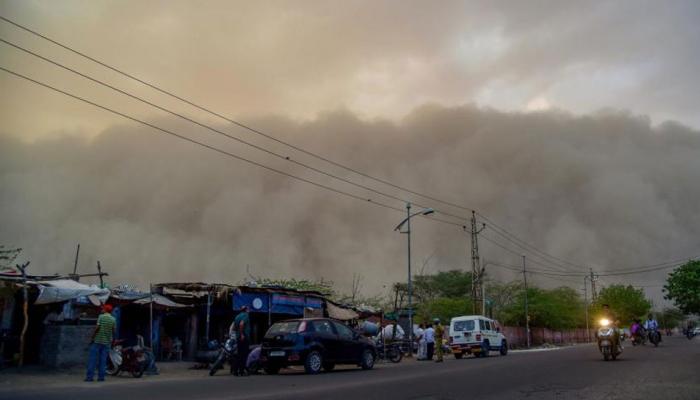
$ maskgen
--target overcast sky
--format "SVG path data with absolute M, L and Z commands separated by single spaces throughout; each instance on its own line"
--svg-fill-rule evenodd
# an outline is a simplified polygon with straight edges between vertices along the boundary
M 212 1 L 196 5 L 188 1 L 77 1 L 0 1 L 2 14 L 107 62 L 232 115 L 241 116 L 277 114 L 312 119 L 320 111 L 344 107 L 365 117 L 399 118 L 427 101 L 453 106 L 469 103 L 505 110 L 533 110 L 554 107 L 583 114 L 603 108 L 625 109 L 650 116 L 656 124 L 670 118 L 700 128 L 700 80 L 695 77 L 700 69 L 700 4 L 696 1 L 440 1 L 284 1 L 278 2 Z M 0 80 L 4 94 L 0 99 L 4 129 L 31 136 L 80 127 L 90 134 L 112 123 L 102 114 L 68 104 L 65 100 L 2 74 Z M 70 87 L 75 85 L 73 78 L 0 44 L 0 57 L 5 64 Z M 81 67 L 87 65 L 2 22 L 1 36 Z M 90 68 L 104 78 L 123 84 L 113 74 Z M 82 93 L 103 94 L 84 84 Z
M 268 128 L 278 136 L 332 156 L 360 169 L 485 210 L 499 222 L 546 250 L 585 265 L 628 268 L 690 255 L 696 247 L 699 193 L 691 188 L 700 178 L 700 168 L 692 154 L 700 148 L 700 45 L 700 1 L 485 1 L 481 2 L 379 1 L 184 2 L 172 1 L 0 1 L 0 14 L 112 65 L 222 113 Z M 403 277 L 403 242 L 383 230 L 399 216 L 364 215 L 364 205 L 339 205 L 342 216 L 335 215 L 326 195 L 296 189 L 295 184 L 237 171 L 219 176 L 199 150 L 146 141 L 154 149 L 131 148 L 144 130 L 113 116 L 0 72 L 0 133 L 5 161 L 0 164 L 0 183 L 5 185 L 0 215 L 8 221 L 0 229 L 0 241 L 30 249 L 33 260 L 69 259 L 74 242 L 95 240 L 94 247 L 116 263 L 130 266 L 117 277 L 142 281 L 170 279 L 168 265 L 177 265 L 175 278 L 199 280 L 241 279 L 241 264 L 265 265 L 267 274 L 317 278 L 325 274 L 347 286 L 355 265 L 369 278 L 367 291 L 376 292 L 385 284 L 371 279 L 378 267 L 387 282 Z M 139 117 L 190 131 L 158 111 L 86 82 L 0 42 L 1 65 Z M 222 123 L 0 21 L 0 37 L 202 121 Z M 435 253 L 433 269 L 463 267 L 464 238 L 425 227 L 434 237 L 416 248 L 419 261 Z M 295 219 L 255 208 L 264 199 L 265 207 L 283 203 L 301 210 Z M 215 174 L 218 185 L 230 182 L 242 189 L 233 194 L 206 185 L 201 178 Z M 165 147 L 186 159 L 197 173 L 172 174 L 180 159 L 162 151 Z M 168 212 L 177 213 L 182 202 L 195 211 L 173 219 L 161 209 L 165 197 Z M 249 238 L 225 242 L 248 224 L 257 225 Z M 641 285 L 662 283 L 663 273 L 627 281 Z M 235 228 L 217 226 L 217 216 L 229 212 Z M 126 252 L 147 261 L 154 269 L 145 273 L 139 259 L 120 260 Z M 323 208 L 323 217 L 312 218 L 311 206 Z M 199 276 L 187 267 L 197 263 L 205 264 Z M 274 244 L 283 248 L 276 258 L 267 249 Z M 176 184 L 166 190 L 159 186 L 160 178 Z M 94 158 L 93 153 L 103 155 L 107 167 Z M 111 246 L 122 241 L 125 248 L 118 251 Z M 139 196 L 122 193 L 133 189 L 136 185 Z

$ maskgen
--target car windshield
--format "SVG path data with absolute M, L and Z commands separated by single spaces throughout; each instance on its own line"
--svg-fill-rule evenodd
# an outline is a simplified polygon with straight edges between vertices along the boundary
M 475 329 L 475 325 L 474 320 L 466 320 L 462 321 L 455 321 L 453 327 L 454 331 L 472 331 Z
M 300 322 L 298 321 L 288 321 L 286 322 L 279 322 L 272 325 L 269 329 L 266 336 L 272 336 L 281 334 L 296 333 L 298 329 Z

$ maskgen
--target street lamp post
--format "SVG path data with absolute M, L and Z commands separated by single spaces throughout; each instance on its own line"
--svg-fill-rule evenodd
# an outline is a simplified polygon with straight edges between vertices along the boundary
M 394 230 L 407 235 L 407 243 L 408 281 L 408 303 L 409 325 L 409 357 L 412 357 L 413 353 L 413 315 L 412 292 L 411 252 L 411 227 L 410 222 L 411 218 L 417 215 L 428 215 L 434 213 L 433 208 L 426 208 L 416 213 L 412 214 L 410 213 L 411 207 L 411 203 L 407 203 L 406 206 L 407 217 L 402 221 L 399 224 Z M 401 227 L 406 223 L 407 231 L 401 231 Z

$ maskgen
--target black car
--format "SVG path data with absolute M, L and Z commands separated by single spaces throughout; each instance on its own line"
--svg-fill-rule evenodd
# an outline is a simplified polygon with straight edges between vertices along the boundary
M 267 332 L 263 340 L 261 348 L 261 360 L 265 371 L 269 374 L 277 374 L 282 367 L 293 365 L 303 365 L 307 374 L 314 374 L 318 373 L 323 369 L 330 371 L 338 364 L 355 364 L 367 370 L 373 368 L 376 355 L 375 345 L 367 338 L 341 323 L 329 319 L 319 318 L 305 319 L 287 320 L 273 324 Z

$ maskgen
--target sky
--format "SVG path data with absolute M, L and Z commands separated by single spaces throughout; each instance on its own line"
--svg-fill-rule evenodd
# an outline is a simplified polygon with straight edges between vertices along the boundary
M 700 253 L 696 245 L 700 193 L 692 186 L 700 177 L 698 161 L 700 90 L 700 4 L 694 1 L 516 2 L 340 1 L 266 2 L 70 2 L 0 0 L 0 14 L 98 59 L 209 108 L 368 173 L 481 210 L 520 237 L 557 256 L 603 270 L 647 265 Z M 402 214 L 382 210 L 207 153 L 172 139 L 159 139 L 142 126 L 53 93 L 0 71 L 0 168 L 1 242 L 22 247 L 39 271 L 54 272 L 56 263 L 71 265 L 75 242 L 82 242 L 86 265 L 101 257 L 116 270 L 114 279 L 152 280 L 237 280 L 249 274 L 331 279 L 348 287 L 355 269 L 364 275 L 366 293 L 376 293 L 405 274 L 405 238 L 390 231 Z M 327 179 L 218 137 L 0 43 L 0 65 L 108 106 L 297 174 L 366 197 L 366 191 Z M 0 21 L 0 37 L 168 108 L 271 149 L 290 151 L 127 79 Z M 435 270 L 465 267 L 466 238 L 451 228 L 423 220 L 417 224 L 415 259 Z M 422 200 L 292 152 L 293 158 L 413 201 Z M 626 280 L 639 286 L 661 283 L 662 272 Z M 511 263 L 518 261 L 485 243 L 485 256 Z M 498 279 L 516 279 L 506 271 L 492 272 Z M 660 302 L 660 288 L 650 288 L 651 295 Z M 401 202 L 383 199 L 400 209 Z

